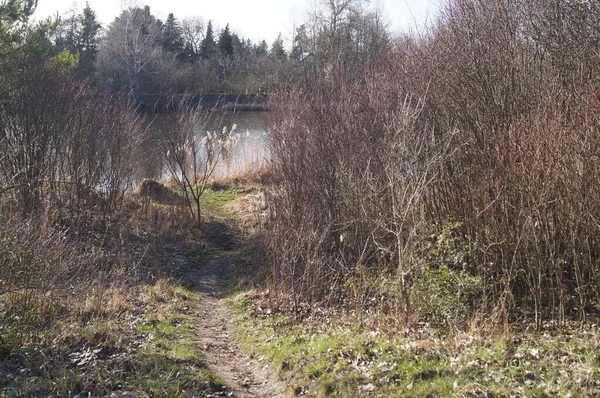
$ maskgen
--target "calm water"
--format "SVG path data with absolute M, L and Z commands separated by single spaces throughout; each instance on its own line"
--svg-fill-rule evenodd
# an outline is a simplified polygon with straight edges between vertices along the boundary
M 221 156 L 214 177 L 228 177 L 263 166 L 268 159 L 267 138 L 268 132 L 266 112 L 237 112 L 235 113 L 226 113 L 218 125 L 227 126 L 229 130 L 233 125 L 237 126 L 234 133 L 239 135 L 239 140 L 236 145 L 232 147 L 230 151 L 224 151 Z M 147 120 L 148 127 L 142 150 L 142 173 L 144 178 L 153 178 L 157 179 L 169 177 L 168 173 L 163 164 L 162 159 L 160 140 L 164 132 L 168 132 L 174 126 L 176 115 L 159 115 Z M 195 132 L 200 139 L 205 135 L 207 130 L 212 131 L 218 128 L 215 124 L 209 125 L 200 123 L 195 128 Z

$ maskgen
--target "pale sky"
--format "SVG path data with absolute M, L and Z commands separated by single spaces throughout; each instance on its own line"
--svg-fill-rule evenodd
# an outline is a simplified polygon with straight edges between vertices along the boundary
M 150 5 L 152 14 L 164 20 L 171 11 L 177 19 L 194 16 L 201 17 L 204 21 L 212 20 L 217 32 L 228 23 L 232 31 L 255 42 L 265 39 L 270 44 L 280 32 L 286 42 L 291 39 L 293 27 L 298 25 L 306 19 L 306 6 L 310 0 L 88 0 L 90 5 L 95 11 L 100 21 L 106 26 L 124 9 L 132 5 L 139 6 Z M 394 32 L 405 31 L 415 27 L 415 22 L 420 28 L 426 20 L 430 20 L 435 16 L 440 0 L 371 0 L 371 4 L 379 4 L 384 10 Z M 38 6 L 35 15 L 36 20 L 58 13 L 62 15 L 75 6 L 80 10 L 85 6 L 85 0 L 38 0 Z

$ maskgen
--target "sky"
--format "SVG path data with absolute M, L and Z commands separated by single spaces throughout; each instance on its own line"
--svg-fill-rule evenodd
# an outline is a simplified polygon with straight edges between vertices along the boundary
M 286 42 L 291 39 L 294 26 L 301 24 L 306 18 L 306 5 L 311 0 L 88 0 L 90 5 L 102 23 L 106 26 L 124 9 L 130 6 L 140 6 L 149 5 L 153 14 L 164 20 L 171 11 L 179 19 L 198 16 L 207 21 L 211 19 L 218 32 L 228 23 L 232 31 L 255 42 L 262 40 L 272 43 L 280 32 Z M 406 31 L 422 24 L 434 17 L 440 0 L 371 0 L 371 5 L 382 5 L 393 32 Z M 38 0 L 38 6 L 34 17 L 39 20 L 56 14 L 63 15 L 75 6 L 80 11 L 85 5 L 85 0 Z

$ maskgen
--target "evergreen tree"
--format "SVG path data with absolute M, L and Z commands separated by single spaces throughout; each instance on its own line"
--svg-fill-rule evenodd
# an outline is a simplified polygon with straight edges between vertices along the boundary
M 291 60 L 297 62 L 303 60 L 303 54 L 309 51 L 309 42 L 306 25 L 302 24 L 296 31 L 296 35 L 295 35 L 290 56 Z
M 143 10 L 142 15 L 141 34 L 145 36 L 147 36 L 151 34 L 152 26 L 156 21 L 155 17 L 151 14 L 151 11 L 150 6 L 146 5 Z M 159 24 L 161 24 L 160 21 Z
M 4 55 L 8 51 L 13 51 L 15 47 L 22 45 L 24 42 L 28 32 L 27 27 L 29 19 L 35 10 L 37 4 L 37 0 L 23 0 L 21 1 L 0 1 L 0 55 Z M 36 28 L 36 31 L 40 31 L 44 35 L 47 24 L 43 23 Z M 2 59 L 6 62 L 0 63 L 0 72 L 3 64 L 12 59 Z M 0 76 L 0 83 L 2 79 Z
M 222 54 L 226 57 L 231 57 L 233 54 L 233 39 L 230 31 L 228 23 L 225 28 L 221 32 L 219 37 L 218 46 Z
M 271 56 L 280 61 L 284 61 L 287 57 L 285 49 L 283 44 L 283 40 L 281 34 L 279 34 L 275 41 L 272 43 L 271 50 L 270 52 Z
M 266 41 L 264 40 L 263 40 L 256 46 L 255 47 L 255 52 L 257 56 L 264 56 L 268 55 L 268 45 Z
M 215 56 L 217 49 L 217 45 L 215 41 L 214 36 L 212 25 L 212 21 L 209 20 L 207 27 L 206 34 L 202 42 L 201 47 L 200 54 L 202 58 L 206 60 L 211 59 Z
M 80 21 L 80 27 L 77 36 L 77 49 L 80 54 L 79 68 L 86 76 L 91 76 L 96 59 L 98 51 L 99 34 L 102 28 L 101 24 L 98 22 L 95 11 L 90 7 L 88 1 L 79 19 Z
M 241 38 L 236 34 L 232 34 L 233 54 L 234 54 L 236 59 L 242 59 L 247 55 L 248 49 L 246 46 L 246 41 Z
M 184 48 L 182 35 L 181 28 L 173 13 L 170 13 L 164 25 L 162 34 L 163 38 L 163 46 L 166 51 L 172 53 L 179 54 L 183 52 Z

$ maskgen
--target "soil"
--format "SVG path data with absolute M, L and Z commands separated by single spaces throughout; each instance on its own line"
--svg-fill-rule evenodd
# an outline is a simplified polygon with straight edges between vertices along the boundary
M 233 253 L 239 247 L 240 243 L 226 223 L 217 222 L 207 226 L 207 238 L 214 247 L 218 248 L 218 253 L 194 267 L 190 267 L 185 277 L 192 282 L 202 297 L 196 311 L 198 321 L 197 328 L 197 341 L 205 363 L 210 370 L 219 375 L 228 388 L 228 395 L 238 397 L 263 397 L 274 398 L 291 396 L 286 385 L 277 378 L 276 371 L 260 360 L 249 355 L 242 351 L 233 338 L 235 314 L 232 309 L 227 305 L 222 291 L 219 287 L 219 281 L 230 264 Z

